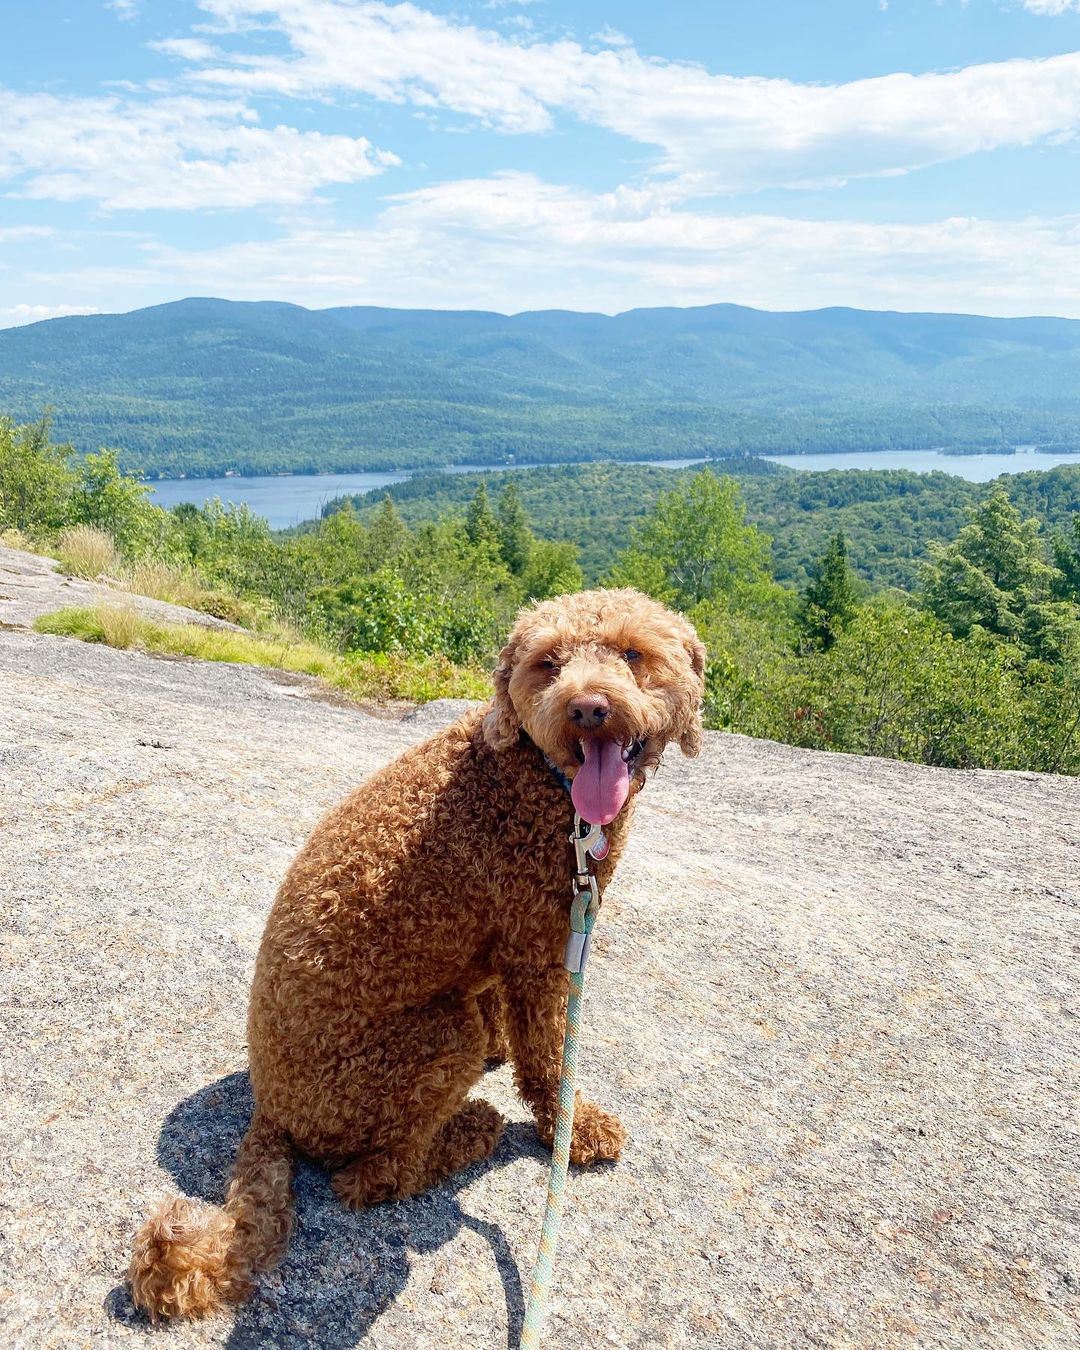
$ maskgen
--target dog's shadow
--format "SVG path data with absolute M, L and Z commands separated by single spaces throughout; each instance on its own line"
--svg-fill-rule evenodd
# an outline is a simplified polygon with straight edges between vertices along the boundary
M 460 1173 L 426 1195 L 357 1213 L 344 1209 L 331 1190 L 325 1170 L 301 1159 L 296 1172 L 296 1228 L 287 1256 L 276 1270 L 263 1277 L 251 1299 L 240 1307 L 226 1344 L 229 1350 L 252 1350 L 269 1345 L 293 1347 L 313 1346 L 320 1350 L 351 1350 L 404 1289 L 409 1275 L 408 1252 L 430 1253 L 470 1228 L 488 1243 L 505 1293 L 508 1348 L 518 1346 L 525 1313 L 520 1273 L 501 1227 L 466 1214 L 456 1199 L 457 1190 L 488 1168 L 506 1166 L 522 1156 L 546 1157 L 531 1126 L 510 1123 L 491 1158 Z M 179 1104 L 165 1119 L 159 1136 L 158 1159 L 185 1194 L 220 1204 L 235 1155 L 251 1117 L 252 1103 L 248 1074 L 237 1072 L 206 1087 Z M 112 1317 L 133 1327 L 150 1324 L 133 1306 L 126 1287 L 111 1292 L 106 1304 Z

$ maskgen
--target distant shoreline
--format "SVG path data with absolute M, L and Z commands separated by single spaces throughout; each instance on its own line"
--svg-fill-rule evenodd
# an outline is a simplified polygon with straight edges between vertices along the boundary
M 780 457 L 764 456 L 747 457 L 742 472 L 730 458 L 650 461 L 577 461 L 572 463 L 471 466 L 391 472 L 327 472 L 147 480 L 156 503 L 169 508 L 188 502 L 200 507 L 213 498 L 245 506 L 276 529 L 286 529 L 321 516 L 328 505 L 341 498 L 365 496 L 391 490 L 406 483 L 422 485 L 425 480 L 475 473 L 495 478 L 509 471 L 550 477 L 611 462 L 626 474 L 679 469 L 716 462 L 722 472 L 734 472 L 745 478 L 782 476 L 787 469 L 802 475 L 825 471 L 905 471 L 927 475 L 935 472 L 971 482 L 987 482 L 1003 474 L 1049 470 L 1061 464 L 1080 464 L 1080 452 L 946 455 L 940 452 L 883 451 L 847 452 Z
M 969 448 L 940 446 L 903 449 L 856 449 L 848 448 L 787 451 L 768 453 L 736 453 L 663 459 L 651 457 L 622 459 L 601 456 L 585 459 L 479 464 L 459 464 L 414 466 L 367 466 L 315 470 L 299 469 L 265 473 L 228 470 L 223 472 L 145 477 L 148 484 L 230 480 L 305 479 L 359 475 L 397 475 L 408 478 L 424 475 L 504 472 L 575 467 L 592 463 L 609 463 L 673 468 L 712 463 L 728 463 L 741 460 L 777 463 L 792 459 L 812 460 L 816 457 L 912 456 L 931 455 L 959 459 L 990 455 L 1022 459 L 1061 455 L 1080 459 L 1080 447 L 1023 445 L 995 448 L 982 446 Z

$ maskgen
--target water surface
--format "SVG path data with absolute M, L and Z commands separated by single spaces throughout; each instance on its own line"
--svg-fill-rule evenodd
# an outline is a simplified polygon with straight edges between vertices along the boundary
M 282 529 L 319 516 L 324 505 L 337 496 L 377 491 L 411 477 L 408 471 L 304 475 L 171 479 L 153 481 L 154 501 L 167 508 L 188 501 L 200 506 L 218 496 L 222 501 L 248 505 L 254 513 L 267 519 L 273 529 Z M 943 471 L 972 481 L 985 482 L 1001 474 L 1051 468 L 1062 463 L 1080 464 L 1080 453 L 1026 451 L 1013 454 L 949 455 L 941 451 L 881 451 L 765 456 L 773 462 L 809 472 L 831 469 L 908 469 L 917 472 Z M 701 458 L 644 461 L 655 466 L 677 468 L 705 462 Z M 459 465 L 448 471 L 457 472 L 536 467 L 524 464 L 495 466 Z
M 1015 453 L 993 453 L 962 455 L 949 454 L 940 450 L 890 451 L 836 452 L 796 455 L 769 455 L 763 457 L 792 468 L 813 471 L 837 469 L 904 469 L 920 473 L 940 471 L 975 482 L 986 482 L 1002 474 L 1019 473 L 1034 470 L 1046 470 L 1061 464 L 1080 464 L 1080 453 L 1020 450 Z
M 254 514 L 265 518 L 273 529 L 288 528 L 304 520 L 318 517 L 327 502 L 344 494 L 360 494 L 379 490 L 409 478 L 408 472 L 363 473 L 172 479 L 153 480 L 154 502 L 168 508 L 187 501 L 200 506 L 216 497 L 225 502 L 247 505 Z

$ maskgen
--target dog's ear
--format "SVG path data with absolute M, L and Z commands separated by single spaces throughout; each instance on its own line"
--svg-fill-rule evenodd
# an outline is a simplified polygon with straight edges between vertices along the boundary
M 695 757 L 701 752 L 703 732 L 701 714 L 701 700 L 704 690 L 704 674 L 707 654 L 704 645 L 694 636 L 686 645 L 693 673 L 699 686 L 699 692 L 688 712 L 680 734 L 679 744 L 684 756 Z
M 512 639 L 500 653 L 499 663 L 493 674 L 495 692 L 492 705 L 483 720 L 483 735 L 487 744 L 496 751 L 508 750 L 518 743 L 521 723 L 509 694 L 509 685 L 518 643 Z

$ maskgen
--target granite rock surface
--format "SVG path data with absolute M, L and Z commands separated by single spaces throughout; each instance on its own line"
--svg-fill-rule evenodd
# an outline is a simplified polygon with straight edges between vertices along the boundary
M 811 752 L 711 732 L 697 761 L 673 755 L 644 794 L 632 843 L 605 903 L 587 983 L 582 1086 L 628 1125 L 630 1143 L 619 1166 L 573 1176 L 546 1341 L 549 1347 L 1068 1347 L 1080 1338 L 1080 782 L 1037 775 L 951 771 Z M 168 661 L 17 631 L 0 631 L 0 1077 L 0 1344 L 11 1347 L 293 1347 L 397 1349 L 516 1346 L 544 1200 L 547 1160 L 503 1067 L 481 1086 L 511 1121 L 495 1157 L 424 1197 L 355 1215 L 340 1208 L 319 1168 L 300 1167 L 297 1233 L 288 1257 L 236 1316 L 151 1330 L 131 1306 L 122 1283 L 132 1235 L 152 1204 L 176 1191 L 218 1200 L 250 1108 L 243 1041 L 246 991 L 264 918 L 288 861 L 322 813 L 371 771 L 457 713 L 441 703 L 396 722 L 319 700 L 315 684 L 249 668 Z

